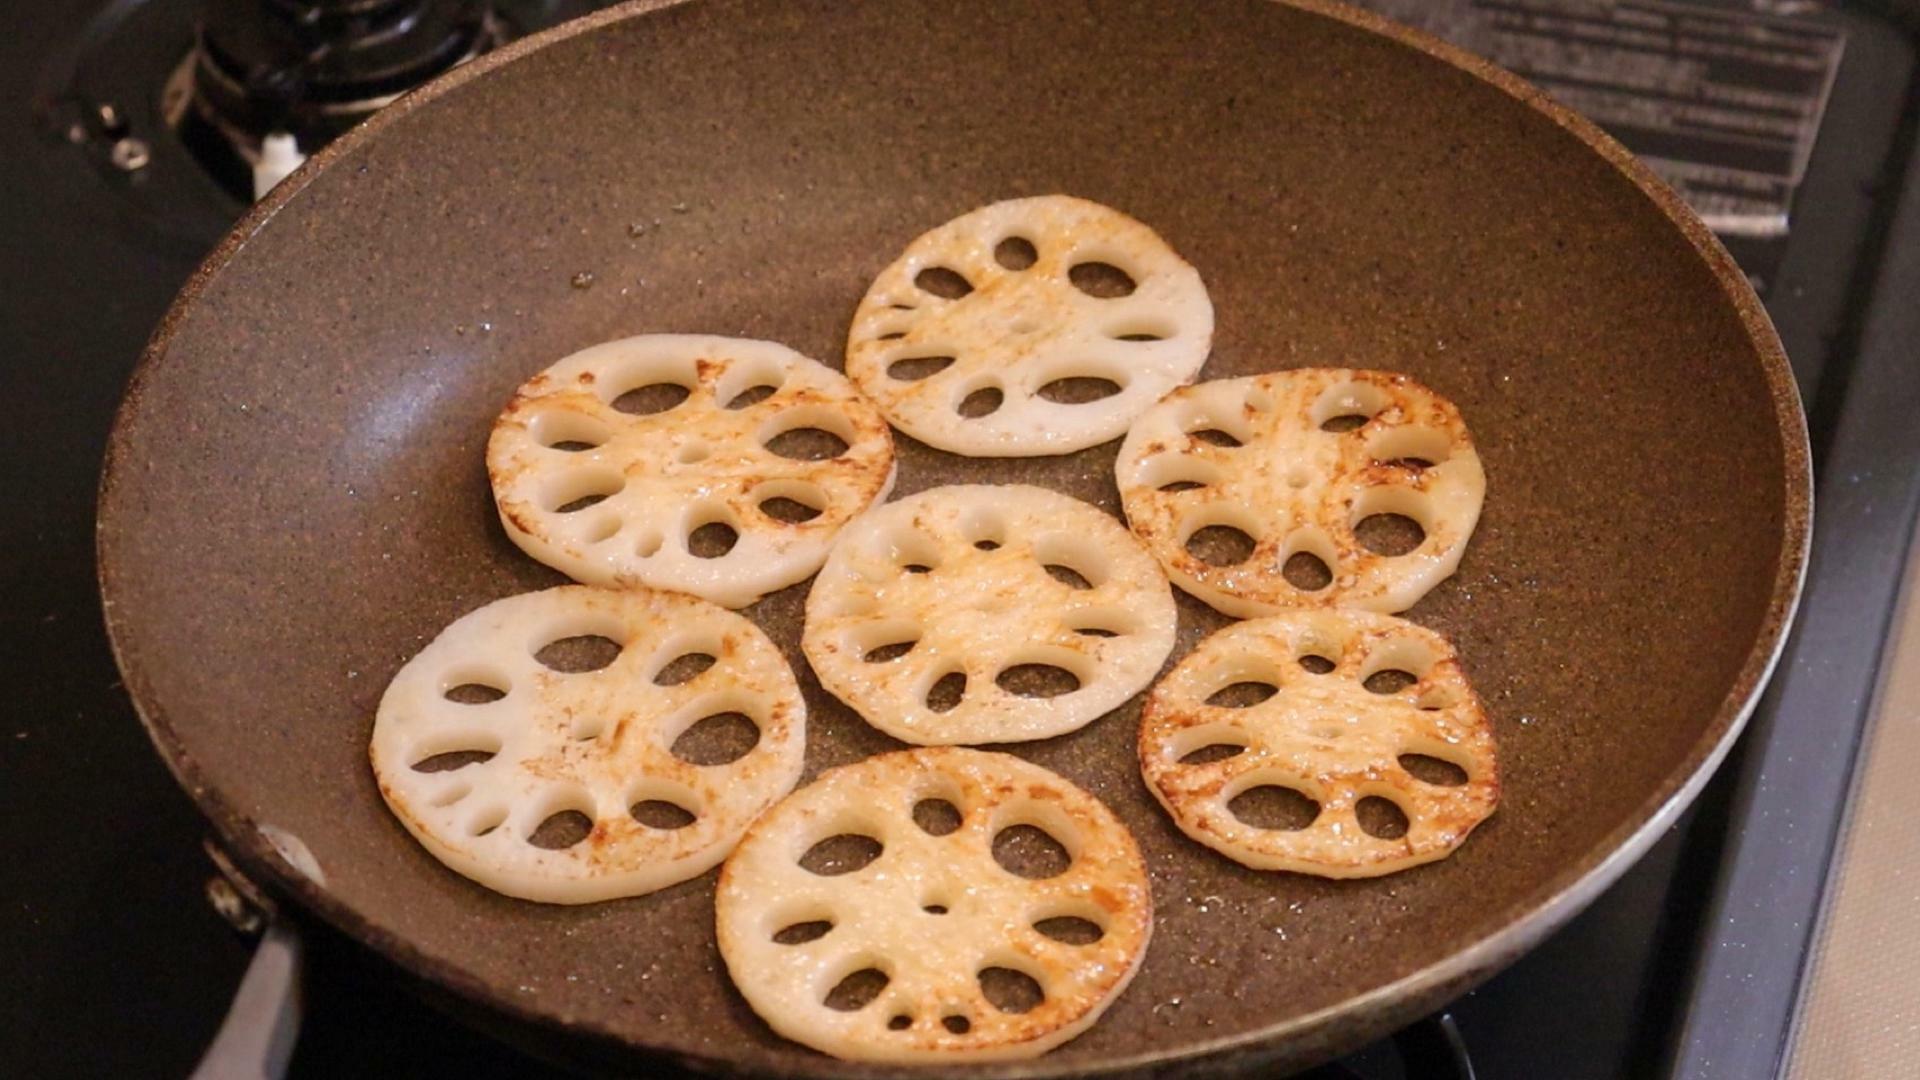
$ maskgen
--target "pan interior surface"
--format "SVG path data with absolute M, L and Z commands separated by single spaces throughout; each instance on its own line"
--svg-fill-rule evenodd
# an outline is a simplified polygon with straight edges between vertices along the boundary
M 1135 832 L 1153 874 L 1158 926 L 1140 977 L 1093 1030 L 1025 1069 L 1053 1072 L 1127 1065 L 1281 1033 L 1278 1058 L 1298 1061 L 1354 1042 L 1473 982 L 1529 943 L 1502 929 L 1576 893 L 1717 755 L 1774 650 L 1796 580 L 1806 509 L 1804 450 L 1777 346 L 1728 270 L 1617 164 L 1548 114 L 1455 64 L 1326 13 L 1249 0 L 1214 3 L 757 3 L 711 0 L 612 17 L 407 100 L 341 144 L 222 249 L 162 328 L 120 418 L 103 493 L 102 583 L 126 680 L 165 755 L 230 841 L 333 920 L 418 972 L 522 1018 L 678 1056 L 789 1076 L 840 1070 L 770 1032 L 730 987 L 712 939 L 712 873 L 647 897 L 580 907 L 539 906 L 495 895 L 440 867 L 386 811 L 366 761 L 368 731 L 386 681 L 442 627 L 486 601 L 560 580 L 515 550 L 493 517 L 482 456 L 490 421 L 521 380 L 579 347 L 638 332 L 704 332 L 774 339 L 838 367 L 850 313 L 871 279 L 920 231 L 997 198 L 1064 191 L 1110 204 L 1151 225 L 1202 273 L 1218 317 L 1205 379 L 1319 364 L 1409 371 L 1461 406 L 1487 469 L 1486 511 L 1459 571 L 1408 614 L 1452 636 L 1497 726 L 1506 796 L 1498 813 L 1450 860 L 1375 881 L 1332 881 L 1246 870 L 1183 838 L 1147 796 L 1135 766 L 1136 702 L 1076 733 L 1016 750 L 1100 796 Z M 1067 457 L 1016 461 L 957 458 L 902 438 L 897 496 L 955 481 L 1042 483 L 1118 512 L 1111 442 Z M 787 652 L 809 697 L 808 774 L 897 746 L 819 690 L 797 648 L 805 583 L 746 610 Z M 325 875 L 320 888 L 262 861 L 261 824 L 298 836 Z M 1183 595 L 1177 658 L 1223 620 Z M 1439 971 L 1418 994 L 1379 995 L 1398 980 Z

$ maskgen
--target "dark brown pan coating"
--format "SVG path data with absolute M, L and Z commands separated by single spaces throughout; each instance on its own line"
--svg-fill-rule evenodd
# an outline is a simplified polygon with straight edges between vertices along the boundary
M 1067 737 L 1019 749 L 1105 799 L 1135 831 L 1153 872 L 1159 927 L 1140 979 L 1095 1029 L 1025 1071 L 1120 1069 L 1221 1045 L 1293 1062 L 1353 1043 L 1484 977 L 1592 897 L 1721 748 L 1771 658 L 1796 586 L 1809 507 L 1803 428 L 1776 338 L 1726 255 L 1623 151 L 1505 77 L 1352 13 L 1261 2 L 711 3 L 617 11 L 482 62 L 387 112 L 277 192 L 212 258 L 158 332 L 116 429 L 102 495 L 101 580 L 126 681 L 165 756 L 246 864 L 410 969 L 522 1021 L 754 1070 L 822 1073 L 831 1062 L 772 1036 L 728 985 L 712 941 L 712 875 L 639 899 L 570 909 L 509 901 L 448 872 L 411 842 L 377 797 L 364 750 L 377 699 L 391 674 L 451 619 L 489 600 L 557 580 L 505 540 L 489 502 L 482 452 L 493 415 L 525 377 L 585 344 L 652 330 L 770 337 L 838 367 L 849 315 L 871 278 L 918 232 L 989 200 L 1058 190 L 1102 201 L 1148 222 L 1203 273 L 1219 318 L 1208 378 L 1313 364 L 1408 371 L 1461 406 L 1487 468 L 1486 512 L 1459 572 L 1408 614 L 1453 637 L 1498 728 L 1506 793 L 1500 811 L 1452 859 L 1387 879 L 1341 882 L 1252 872 L 1185 840 L 1151 802 L 1133 764 L 1137 704 Z M 967 460 L 901 439 L 899 495 L 946 482 L 1023 481 L 1058 488 L 1117 512 L 1112 442 L 1063 459 Z M 809 773 L 895 746 L 817 689 L 798 651 L 802 585 L 746 611 L 787 649 L 810 696 Z M 261 823 L 299 835 L 327 875 L 324 891 L 296 881 L 253 829 Z M 1183 596 L 1180 655 L 1221 619 Z

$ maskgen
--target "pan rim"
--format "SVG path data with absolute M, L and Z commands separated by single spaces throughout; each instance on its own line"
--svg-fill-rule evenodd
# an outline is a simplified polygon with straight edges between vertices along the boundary
M 1728 252 L 1679 196 L 1611 136 L 1518 76 L 1429 34 L 1335 0 L 1268 0 L 1390 39 L 1473 76 L 1549 119 L 1607 161 L 1676 227 L 1719 284 L 1757 354 L 1773 405 L 1782 450 L 1783 510 L 1781 551 L 1760 632 L 1705 731 L 1677 768 L 1618 826 L 1517 906 L 1498 929 L 1433 963 L 1359 995 L 1255 1031 L 1087 1063 L 1045 1057 L 1001 1066 L 935 1067 L 925 1074 L 1035 1078 L 1108 1075 L 1240 1054 L 1255 1058 L 1286 1053 L 1284 1043 L 1351 1018 L 1354 1033 L 1385 1027 L 1360 1018 L 1450 987 L 1463 992 L 1570 920 L 1635 863 L 1700 792 L 1742 733 L 1783 651 L 1805 582 L 1812 525 L 1813 476 L 1807 427 L 1796 382 L 1770 317 Z M 134 366 L 108 438 L 96 503 L 96 569 L 109 645 L 137 714 L 164 762 L 244 871 L 416 976 L 521 1023 L 610 1043 L 711 1071 L 740 1069 L 727 1061 L 632 1043 L 599 1024 L 544 1013 L 378 925 L 286 861 L 252 821 L 207 781 L 147 684 L 115 600 L 116 530 L 107 525 L 127 465 L 127 432 L 141 404 L 145 382 L 164 361 L 174 334 L 207 287 L 259 231 L 331 164 L 355 152 L 415 109 L 545 46 L 696 0 L 632 0 L 527 37 L 471 61 L 403 97 L 320 151 L 248 211 L 194 271 L 165 313 Z M 824 1076 L 868 1071 L 823 1056 L 798 1074 Z

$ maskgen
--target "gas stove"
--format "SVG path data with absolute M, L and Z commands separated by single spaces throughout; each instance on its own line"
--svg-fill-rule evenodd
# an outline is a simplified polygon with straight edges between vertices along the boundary
M 1822 952 L 1849 942 L 1848 856 L 1879 788 L 1854 789 L 1899 729 L 1873 723 L 1920 493 L 1920 368 L 1910 357 L 1920 318 L 1920 165 L 1912 151 L 1920 110 L 1920 2 L 1814 4 L 1792 0 L 1369 0 L 1372 5 L 1492 57 L 1601 121 L 1688 197 L 1748 270 L 1785 340 L 1809 411 L 1820 480 L 1814 556 L 1797 631 L 1748 733 L 1695 808 L 1595 906 L 1518 964 L 1437 1015 L 1310 1075 L 1316 1079 L 1820 1075 Z M 6 519 L 8 562 L 4 670 L 19 697 L 0 728 L 0 806 L 10 827 L 0 939 L 15 989 L 0 998 L 0 1055 L 17 1075 L 179 1074 L 190 1070 L 219 1027 L 255 945 L 206 899 L 214 874 L 197 814 L 151 751 L 120 687 L 100 626 L 92 563 L 92 494 L 105 435 L 127 371 L 173 293 L 257 190 L 395 95 L 501 42 L 602 5 L 564 0 L 18 0 L 12 33 L 0 41 L 0 384 L 9 407 L 2 464 L 16 498 Z M 524 1076 L 558 1072 L 443 1015 L 356 945 L 310 927 L 300 1033 L 288 1067 L 295 1076 L 360 1072 Z

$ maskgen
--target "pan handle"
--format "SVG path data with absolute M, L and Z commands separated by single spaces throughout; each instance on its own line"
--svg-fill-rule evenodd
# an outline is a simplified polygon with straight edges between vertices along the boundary
M 206 894 L 209 904 L 241 934 L 259 935 L 254 953 L 221 1026 L 192 1074 L 193 1080 L 283 1080 L 299 1033 L 303 1010 L 304 943 L 296 920 L 280 912 L 274 902 L 248 879 L 217 844 L 208 839 L 202 847 L 218 872 L 207 879 Z M 268 838 L 305 861 L 295 864 L 317 878 L 317 870 L 303 845 L 276 832 Z
M 221 1027 L 193 1073 L 193 1080 L 283 1080 L 298 1034 L 302 1015 L 301 975 L 304 964 L 302 939 L 292 920 L 277 916 L 268 923 Z

